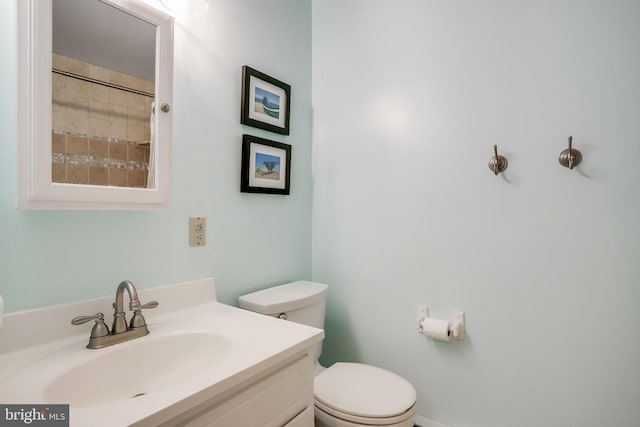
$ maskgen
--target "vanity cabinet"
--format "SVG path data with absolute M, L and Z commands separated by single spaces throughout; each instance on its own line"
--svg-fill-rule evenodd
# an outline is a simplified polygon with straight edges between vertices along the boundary
M 306 427 L 314 425 L 313 362 L 309 352 L 294 357 L 272 368 L 255 375 L 220 395 L 203 402 L 161 424 L 164 427 L 182 426 L 189 427 L 209 426 L 216 427 L 240 426 L 247 427 Z M 157 426 L 156 416 L 152 416 L 133 425 L 136 426 Z M 165 410 L 171 411 L 172 407 Z M 197 394 L 192 398 L 198 398 Z
M 86 349 L 90 327 L 80 334 L 68 321 L 79 313 L 94 313 L 112 305 L 113 296 L 4 315 L 0 338 L 0 401 L 9 404 L 41 404 L 68 403 L 70 427 L 173 426 L 257 427 L 308 427 L 314 424 L 313 349 L 324 337 L 323 330 L 243 310 L 216 302 L 214 279 L 206 279 L 138 291 L 138 297 L 144 301 L 161 301 L 160 306 L 146 318 L 150 331 L 149 335 L 96 350 Z M 100 369 L 107 362 L 107 370 Z

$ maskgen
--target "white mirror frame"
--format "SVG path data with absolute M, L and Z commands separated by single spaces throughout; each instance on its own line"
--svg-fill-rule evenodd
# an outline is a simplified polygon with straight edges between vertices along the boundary
M 18 62 L 19 66 L 18 83 L 18 180 L 17 203 L 19 208 L 32 209 L 105 209 L 118 210 L 155 209 L 168 206 L 170 201 L 172 116 L 173 111 L 163 112 L 157 109 L 155 134 L 156 142 L 155 188 L 150 189 L 56 183 L 52 182 L 52 148 L 51 144 L 52 102 L 52 0 L 16 0 L 18 4 Z M 172 105 L 173 62 L 173 18 L 138 1 L 120 0 L 100 0 L 112 4 L 122 10 L 137 16 L 157 27 L 156 47 L 155 100 L 157 106 L 164 104 Z

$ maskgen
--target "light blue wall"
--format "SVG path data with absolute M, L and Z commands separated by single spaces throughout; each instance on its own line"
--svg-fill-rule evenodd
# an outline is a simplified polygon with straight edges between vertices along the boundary
M 7 312 L 112 294 L 120 280 L 129 279 L 140 289 L 210 276 L 217 278 L 219 300 L 235 304 L 237 296 L 249 290 L 300 278 L 310 278 L 311 188 L 311 57 L 311 1 L 289 0 L 212 0 L 210 14 L 200 18 L 180 18 L 176 21 L 175 40 L 173 167 L 173 204 L 168 210 L 148 212 L 118 212 L 24 211 L 14 209 L 16 178 L 15 160 L 16 128 L 16 1 L 0 1 L 0 236 L 0 293 L 5 299 Z M 239 125 L 241 68 L 244 63 L 290 84 L 292 88 L 291 136 L 282 136 Z M 290 196 L 250 195 L 239 192 L 241 140 L 243 132 L 292 144 L 292 188 Z M 207 247 L 188 248 L 188 216 L 207 216 Z
M 391 369 L 411 380 L 418 392 L 418 413 L 456 427 L 637 426 L 640 419 L 640 262 L 640 3 L 634 0 L 546 0 L 530 2 L 499 0 L 395 0 L 322 0 L 313 2 L 313 79 L 314 141 L 313 278 L 330 284 L 324 362 L 359 360 Z M 465 310 L 468 336 L 464 342 L 437 343 L 414 331 L 418 304 L 428 304 L 434 317 L 449 319 L 453 310 Z M 558 156 L 571 134 L 584 162 L 573 172 L 558 165 Z M 494 143 L 509 160 L 508 172 L 496 178 L 487 167 Z

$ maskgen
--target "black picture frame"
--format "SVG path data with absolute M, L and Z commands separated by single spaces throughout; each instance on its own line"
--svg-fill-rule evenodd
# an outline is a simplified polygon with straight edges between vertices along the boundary
M 241 124 L 247 125 L 280 134 L 289 135 L 291 94 L 291 86 L 252 68 L 246 65 L 242 69 L 241 120 Z
M 291 150 L 291 145 L 286 144 L 250 135 L 243 135 L 240 192 L 290 195 Z

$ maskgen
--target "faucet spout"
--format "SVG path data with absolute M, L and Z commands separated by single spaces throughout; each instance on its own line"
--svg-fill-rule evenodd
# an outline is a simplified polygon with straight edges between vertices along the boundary
M 123 299 L 125 290 L 128 292 L 130 301 L 129 309 L 133 311 L 140 308 L 140 303 L 138 297 L 137 291 L 134 285 L 130 281 L 126 280 L 120 283 L 117 289 L 116 294 L 116 307 L 119 311 L 123 311 Z
M 129 309 L 134 312 L 134 317 L 132 317 L 132 323 L 137 314 L 139 314 L 141 308 L 136 288 L 130 281 L 126 280 L 120 283 L 116 292 L 116 298 L 113 306 L 115 310 L 114 313 L 114 318 L 112 328 L 112 334 L 121 333 L 127 331 L 128 328 L 125 316 L 123 298 L 124 300 L 124 291 L 126 290 L 129 296 Z

